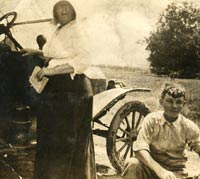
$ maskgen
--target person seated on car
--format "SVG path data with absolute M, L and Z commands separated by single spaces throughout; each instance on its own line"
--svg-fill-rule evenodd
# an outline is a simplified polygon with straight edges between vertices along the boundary
M 133 149 L 135 153 L 135 157 L 130 159 L 130 160 L 125 166 L 122 176 L 126 179 L 173 179 L 182 178 L 188 175 L 185 165 L 187 158 L 185 155 L 185 150 L 187 145 L 193 151 L 200 154 L 200 134 L 198 126 L 193 122 L 180 114 L 185 104 L 185 89 L 180 85 L 175 83 L 169 82 L 165 86 L 161 94 L 160 103 L 163 109 L 163 111 L 152 112 L 146 116 L 143 122 L 137 138 L 133 145 Z

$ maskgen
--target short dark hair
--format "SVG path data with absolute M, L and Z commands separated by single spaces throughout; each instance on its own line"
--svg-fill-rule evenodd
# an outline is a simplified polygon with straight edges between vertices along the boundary
M 58 18 L 56 12 L 56 10 L 58 6 L 60 3 L 65 3 L 68 7 L 69 5 L 69 9 L 70 8 L 72 13 L 72 17 L 71 21 L 76 19 L 76 12 L 74 8 L 70 2 L 65 0 L 61 0 L 59 1 L 54 5 L 53 9 L 53 13 L 54 23 L 57 24 L 58 24 Z
M 167 94 L 173 97 L 174 98 L 184 97 L 185 99 L 185 88 L 181 85 L 177 83 L 171 82 L 169 82 L 165 84 L 161 94 L 161 96 L 162 100 L 165 96 Z

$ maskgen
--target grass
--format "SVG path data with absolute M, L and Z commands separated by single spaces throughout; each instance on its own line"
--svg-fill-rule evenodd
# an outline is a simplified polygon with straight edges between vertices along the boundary
M 114 79 L 121 80 L 125 83 L 127 87 L 137 87 L 150 88 L 151 90 L 151 94 L 149 95 L 147 103 L 153 112 L 154 111 L 160 109 L 159 100 L 161 89 L 165 82 L 169 81 L 170 79 L 169 77 L 165 76 L 157 76 L 152 74 L 147 70 L 136 69 L 128 68 L 119 68 L 105 67 L 101 66 L 101 68 L 105 75 L 108 79 Z M 193 121 L 200 127 L 200 94 L 199 96 L 200 90 L 200 80 L 196 79 L 175 79 L 175 82 L 177 82 L 181 84 L 185 87 L 186 91 L 186 104 L 184 108 L 182 113 L 187 117 Z

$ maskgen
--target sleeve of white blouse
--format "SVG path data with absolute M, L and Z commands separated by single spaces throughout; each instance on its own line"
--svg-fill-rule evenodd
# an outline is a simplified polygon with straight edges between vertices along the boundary
M 73 48 L 75 52 L 77 55 L 73 58 L 71 63 L 74 68 L 74 72 L 75 74 L 79 74 L 84 73 L 85 70 L 90 66 L 91 62 L 90 55 L 87 49 L 88 45 L 87 44 L 87 37 L 83 34 L 78 33 L 78 35 L 73 38 Z
M 65 57 L 66 61 L 69 59 L 73 58 L 78 55 L 78 53 L 73 47 L 65 49 L 64 45 L 62 45 L 62 42 L 61 42 L 56 39 L 55 39 L 53 43 L 53 45 L 52 45 L 47 42 L 44 47 L 43 50 L 44 56 L 47 57 L 51 58 L 52 59 L 64 59 Z
M 71 56 L 69 57 L 69 53 L 69 52 L 68 53 L 69 48 L 63 48 L 66 50 L 62 53 L 66 53 L 66 57 L 67 55 L 69 58 L 68 57 L 67 63 L 74 68 L 74 72 L 75 73 L 71 74 L 72 79 L 76 74 L 84 74 L 84 73 L 86 70 L 91 64 L 90 53 L 89 55 L 88 48 L 89 46 L 87 45 L 88 41 L 86 33 L 82 32 L 80 32 L 80 28 L 79 26 L 75 26 L 77 27 L 73 29 L 73 33 L 70 40 L 71 40 L 71 46 L 70 50 L 71 50 L 70 54 L 74 54 Z M 63 44 L 64 46 L 66 45 L 64 44 Z M 67 38 L 66 40 L 68 40 Z

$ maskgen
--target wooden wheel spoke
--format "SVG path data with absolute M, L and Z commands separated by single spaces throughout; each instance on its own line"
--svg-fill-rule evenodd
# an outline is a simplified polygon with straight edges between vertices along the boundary
M 133 155 L 133 146 L 131 145 L 130 153 L 130 157 L 134 156 Z
M 127 128 L 130 132 L 131 130 L 131 128 L 127 117 L 125 117 L 125 119 L 127 126 Z
M 119 153 L 129 144 L 126 143 L 116 152 Z
M 121 142 L 119 141 L 126 142 L 127 141 L 127 137 L 124 137 L 120 138 L 120 137 L 116 139 L 116 142 Z
M 132 114 L 132 129 L 134 129 L 135 117 L 135 111 L 133 111 Z
M 142 114 L 140 113 L 139 117 L 136 124 L 135 129 L 137 129 L 139 125 L 142 118 Z
M 129 132 L 125 130 L 120 127 L 119 126 L 119 130 L 120 130 L 129 136 L 131 134 Z
M 128 145 L 126 149 L 124 156 L 123 154 L 123 159 L 126 159 L 130 148 L 130 145 Z

